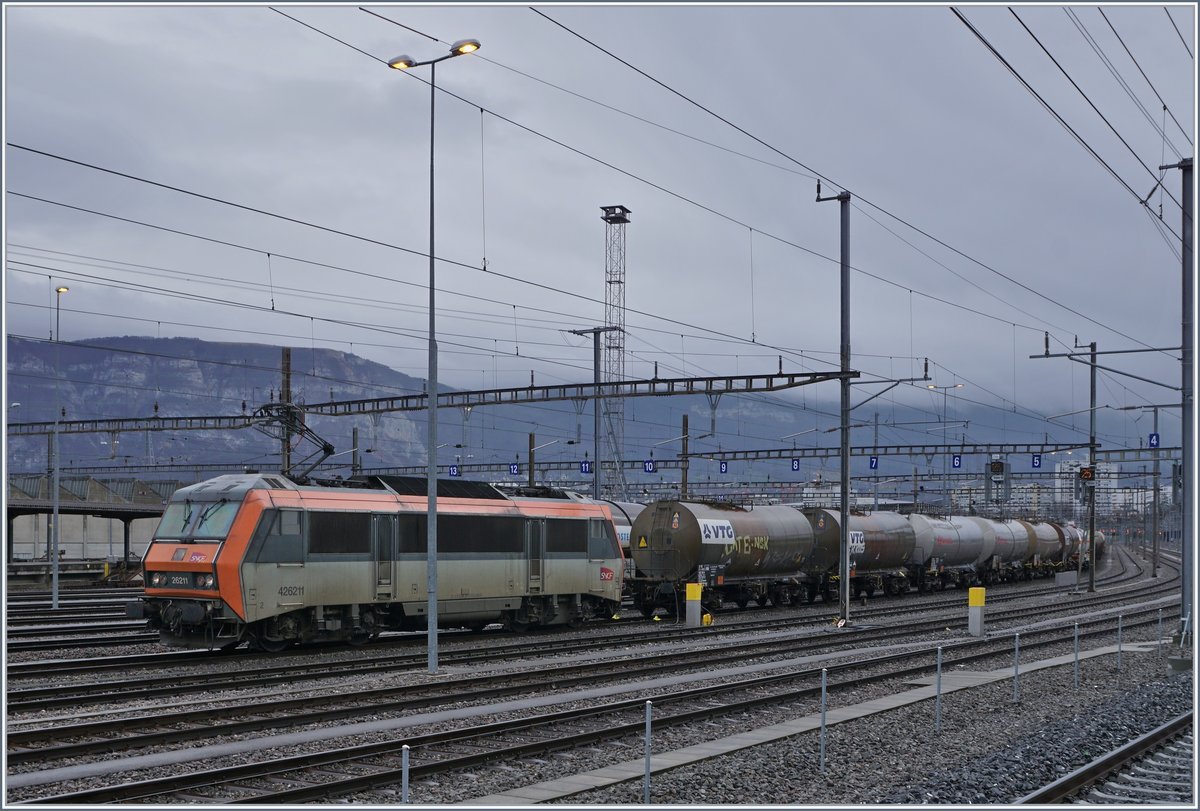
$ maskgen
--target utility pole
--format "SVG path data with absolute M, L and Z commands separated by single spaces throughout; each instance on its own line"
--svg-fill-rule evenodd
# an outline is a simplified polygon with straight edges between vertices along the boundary
M 1097 481 L 1095 476 L 1096 468 L 1096 358 L 1097 344 L 1093 341 L 1089 344 L 1090 356 L 1090 410 L 1089 465 L 1093 472 L 1093 477 L 1089 483 L 1088 512 L 1088 523 L 1087 527 L 1089 543 L 1089 593 L 1095 592 L 1095 575 L 1096 567 L 1095 544 L 1095 508 Z
M 1181 316 L 1182 348 L 1181 380 L 1182 458 L 1182 510 L 1181 539 L 1182 561 L 1182 587 L 1181 622 L 1189 621 L 1194 627 L 1194 620 L 1191 616 L 1193 604 L 1194 528 L 1193 524 L 1194 506 L 1194 395 L 1192 383 L 1194 355 L 1193 312 L 1194 279 L 1193 224 L 1193 159 L 1188 156 L 1175 165 L 1159 166 L 1160 170 L 1175 168 L 1181 169 L 1182 312 Z
M 687 501 L 688 481 L 688 474 L 690 458 L 689 455 L 689 418 L 687 413 L 682 414 L 682 450 L 681 473 L 680 501 Z
M 1158 578 L 1159 544 L 1159 480 L 1160 471 L 1158 457 L 1156 452 L 1153 468 L 1152 522 L 1151 527 L 1152 539 L 1152 578 Z M 1158 434 L 1158 408 L 1156 405 L 1153 409 L 1153 433 Z
M 601 387 L 601 361 L 600 338 L 601 333 L 613 331 L 618 327 L 598 327 L 584 330 L 570 330 L 571 334 L 583 336 L 592 335 L 594 347 L 594 381 L 596 396 L 593 401 L 594 415 L 593 460 L 593 499 L 599 501 L 601 490 L 600 427 L 601 401 L 600 393 Z
M 878 429 L 879 427 L 879 415 L 877 411 L 874 414 L 874 430 L 873 447 L 878 447 L 879 443 Z M 879 482 L 877 477 L 874 483 L 874 490 L 873 511 L 879 511 Z
M 281 401 L 285 406 L 291 403 L 292 398 L 291 389 L 291 347 L 282 347 L 281 370 L 282 374 Z M 286 475 L 291 470 L 291 423 L 289 419 L 283 426 L 281 445 L 281 472 Z
M 840 497 L 841 507 L 840 531 L 839 600 L 839 619 L 844 623 L 849 621 L 849 583 L 850 577 L 848 527 L 850 509 L 849 500 L 849 425 L 850 403 L 850 315 L 849 266 L 849 207 L 851 196 L 847 190 L 836 195 L 822 198 L 818 179 L 816 202 L 836 200 L 840 203 L 840 370 L 844 376 L 840 379 L 841 459 Z

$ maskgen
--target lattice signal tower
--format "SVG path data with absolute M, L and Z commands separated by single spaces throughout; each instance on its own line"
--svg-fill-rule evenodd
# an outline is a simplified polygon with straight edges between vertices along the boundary
M 625 325 L 625 284 L 626 226 L 630 221 L 631 210 L 622 205 L 602 206 L 602 218 L 606 225 L 606 286 L 605 327 L 610 329 L 603 334 L 604 348 L 603 357 L 604 381 L 621 381 L 625 379 L 624 331 Z M 622 398 L 605 398 L 606 427 L 613 458 L 619 471 L 623 457 L 623 425 L 624 411 Z

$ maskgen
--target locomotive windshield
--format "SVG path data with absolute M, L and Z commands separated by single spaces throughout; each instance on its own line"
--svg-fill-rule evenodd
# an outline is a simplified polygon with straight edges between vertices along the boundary
M 191 539 L 220 539 L 225 538 L 241 503 L 223 500 L 212 502 L 197 502 L 189 501 L 168 504 L 157 529 L 154 534 L 154 538 L 167 538 L 176 540 Z

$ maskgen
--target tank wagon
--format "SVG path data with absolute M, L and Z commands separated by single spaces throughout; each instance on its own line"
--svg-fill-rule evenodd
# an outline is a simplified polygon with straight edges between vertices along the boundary
M 384 630 L 427 629 L 427 484 L 424 478 L 382 477 L 348 480 L 337 485 L 300 485 L 279 475 L 226 475 L 175 491 L 143 558 L 144 597 L 128 606 L 128 615 L 147 619 L 169 646 L 214 648 L 232 647 L 244 641 L 259 649 L 278 650 L 295 643 L 334 640 L 362 643 Z M 611 615 L 619 607 L 624 564 L 608 505 L 587 501 L 511 497 L 486 484 L 440 480 L 437 517 L 438 627 L 481 627 L 497 621 L 516 631 L 536 625 L 572 625 Z
M 631 530 L 634 519 L 644 510 L 645 505 L 633 502 L 604 501 L 609 507 L 619 544 L 626 560 L 629 560 L 630 540 Z
M 905 516 L 889 512 L 874 512 L 867 514 L 850 513 L 847 530 L 850 564 L 850 594 L 856 597 L 863 593 L 871 596 L 878 590 L 893 595 L 906 592 L 910 584 L 910 573 L 907 567 L 912 560 L 915 546 L 915 532 Z M 817 554 L 805 568 L 809 575 L 807 594 L 811 603 L 818 593 L 829 599 L 838 579 L 841 527 L 841 512 L 833 509 L 811 508 L 803 512 L 811 524 L 817 539 Z
M 678 611 L 676 584 L 698 577 L 707 584 L 706 605 L 716 608 L 730 601 L 743 608 L 752 600 L 763 606 L 769 600 L 778 604 L 790 602 L 798 597 L 805 586 L 803 564 L 813 556 L 816 540 L 810 524 L 803 514 L 790 507 L 780 505 L 744 507 L 720 503 L 671 501 L 654 502 L 639 513 L 631 528 L 631 555 L 637 570 L 633 592 L 634 604 L 648 617 L 658 608 Z
M 839 582 L 841 513 L 835 509 L 775 506 L 744 508 L 722 503 L 663 501 L 647 506 L 632 525 L 631 557 L 636 571 L 631 589 L 637 606 L 648 616 L 656 609 L 677 610 L 683 583 L 705 583 L 705 605 L 713 609 L 732 601 L 743 607 L 750 601 L 780 605 L 798 601 L 833 600 Z M 1083 537 L 1074 527 L 1045 522 L 1001 521 L 973 516 L 944 517 L 877 512 L 850 514 L 847 527 L 850 563 L 850 595 L 903 594 L 915 587 L 922 591 L 1045 577 L 1068 566 Z M 1102 549 L 1102 535 L 1097 533 L 1097 557 Z

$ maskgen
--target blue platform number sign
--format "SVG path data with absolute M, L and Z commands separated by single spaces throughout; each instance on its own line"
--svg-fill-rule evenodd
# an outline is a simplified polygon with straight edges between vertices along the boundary
M 580 462 L 579 468 L 581 474 L 591 474 L 592 470 L 592 465 L 591 461 L 585 459 Z
M 721 474 L 726 474 L 728 471 L 728 462 L 722 459 L 719 464 Z
M 1160 437 L 1159 433 L 1150 433 L 1149 436 L 1148 448 L 1160 448 Z
M 869 456 L 869 466 L 871 470 L 877 470 L 878 468 L 879 459 L 878 456 Z
M 954 454 L 952 457 L 952 468 L 956 469 L 960 469 L 962 461 L 960 454 Z
M 518 463 L 510 463 L 508 467 L 510 475 L 519 475 L 520 471 Z
M 1032 467 L 1039 470 L 1042 464 L 1042 459 L 1041 454 L 1034 453 L 1036 454 L 1032 454 Z
M 656 461 L 652 459 L 648 459 L 643 461 L 643 469 L 644 473 L 655 473 L 657 468 L 656 467 Z
M 452 477 L 461 477 L 461 472 L 459 466 L 456 464 L 451 464 L 449 467 L 449 475 Z
M 794 472 L 798 472 L 800 469 L 800 460 L 794 457 L 791 461 L 791 470 Z

